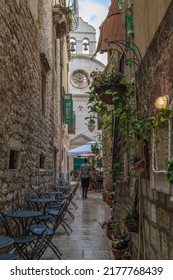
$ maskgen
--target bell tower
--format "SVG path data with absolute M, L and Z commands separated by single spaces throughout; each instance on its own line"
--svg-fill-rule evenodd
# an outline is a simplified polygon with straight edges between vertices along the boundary
M 96 50 L 96 31 L 94 27 L 83 21 L 81 17 L 79 17 L 79 24 L 77 30 L 70 32 L 70 50 L 72 55 L 75 54 L 79 54 L 88 55 L 92 57 L 94 54 Z
M 88 103 L 88 95 L 91 78 L 90 74 L 94 71 L 104 71 L 105 65 L 93 57 L 95 53 L 96 49 L 96 31 L 94 27 L 83 21 L 83 19 L 79 16 L 79 23 L 78 28 L 74 31 L 70 32 L 70 45 L 71 59 L 69 63 L 69 91 L 72 95 L 73 102 L 74 120 L 73 125 L 69 127 L 70 149 L 72 149 L 76 147 L 87 143 L 92 140 L 97 141 L 98 134 L 102 132 L 98 127 L 97 116 L 94 116 L 94 124 L 91 129 L 88 124 L 88 120 L 91 114 L 89 111 L 87 103 Z M 70 167 L 73 171 L 75 165 L 72 159 L 70 158 Z

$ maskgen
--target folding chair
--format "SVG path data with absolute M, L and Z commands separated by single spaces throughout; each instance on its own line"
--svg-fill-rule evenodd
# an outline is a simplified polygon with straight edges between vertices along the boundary
M 12 224 L 12 220 L 7 217 L 6 216 L 4 213 L 0 212 L 0 217 L 4 227 L 7 235 L 12 238 L 14 239 L 15 254 L 23 259 L 30 259 L 28 253 L 28 251 L 29 247 L 32 251 L 32 245 L 34 248 L 34 241 L 36 241 L 37 237 L 37 236 L 29 234 L 24 234 L 22 231 L 22 229 L 18 222 L 15 220 Z
M 32 225 L 29 229 L 28 227 L 28 231 L 32 232 L 34 234 L 39 236 L 40 235 L 44 232 L 45 232 L 45 240 L 44 240 L 46 249 L 48 246 L 55 254 L 58 258 L 59 259 L 61 259 L 61 253 L 53 242 L 52 239 L 56 231 L 60 224 L 62 224 L 63 220 L 63 216 L 66 208 L 66 204 L 65 203 L 58 209 L 60 210 L 54 210 L 50 211 L 50 215 L 51 214 L 53 218 L 50 222 L 52 226 L 52 228 L 47 226 L 43 224 L 38 224 Z M 42 255 L 42 252 L 41 253 Z

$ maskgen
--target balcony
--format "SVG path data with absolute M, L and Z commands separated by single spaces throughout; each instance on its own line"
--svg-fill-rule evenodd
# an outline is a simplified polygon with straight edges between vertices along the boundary
M 68 6 L 63 5 L 63 0 L 61 3 L 57 4 L 56 3 L 52 9 L 53 17 L 53 22 L 56 26 L 56 34 L 57 38 L 62 38 L 62 37 L 67 35 L 70 31 L 76 30 L 78 25 L 78 0 L 70 0 Z

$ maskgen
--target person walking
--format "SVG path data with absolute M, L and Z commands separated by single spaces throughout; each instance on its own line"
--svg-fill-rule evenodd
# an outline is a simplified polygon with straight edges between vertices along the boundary
M 90 181 L 90 176 L 91 166 L 88 162 L 86 158 L 85 157 L 84 162 L 81 166 L 80 169 L 80 174 L 82 189 L 82 198 L 87 198 L 87 194 Z

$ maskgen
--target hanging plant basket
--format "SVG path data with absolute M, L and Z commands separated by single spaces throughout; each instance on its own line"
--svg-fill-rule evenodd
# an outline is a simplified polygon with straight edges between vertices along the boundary
M 93 132 L 95 128 L 95 124 L 88 124 L 88 130 L 91 132 Z
M 134 232 L 138 233 L 139 231 L 139 221 L 134 219 L 135 220 L 127 221 L 124 222 L 129 232 Z
M 101 88 L 97 88 L 99 89 L 95 92 L 99 95 L 100 99 L 100 100 L 109 105 L 114 105 L 115 101 L 113 101 L 113 97 L 116 96 L 120 98 L 124 96 L 122 95 L 126 92 L 126 88 L 127 89 L 125 85 L 118 83 L 114 84 L 108 84 Z M 114 96 L 113 93 L 116 93 Z

